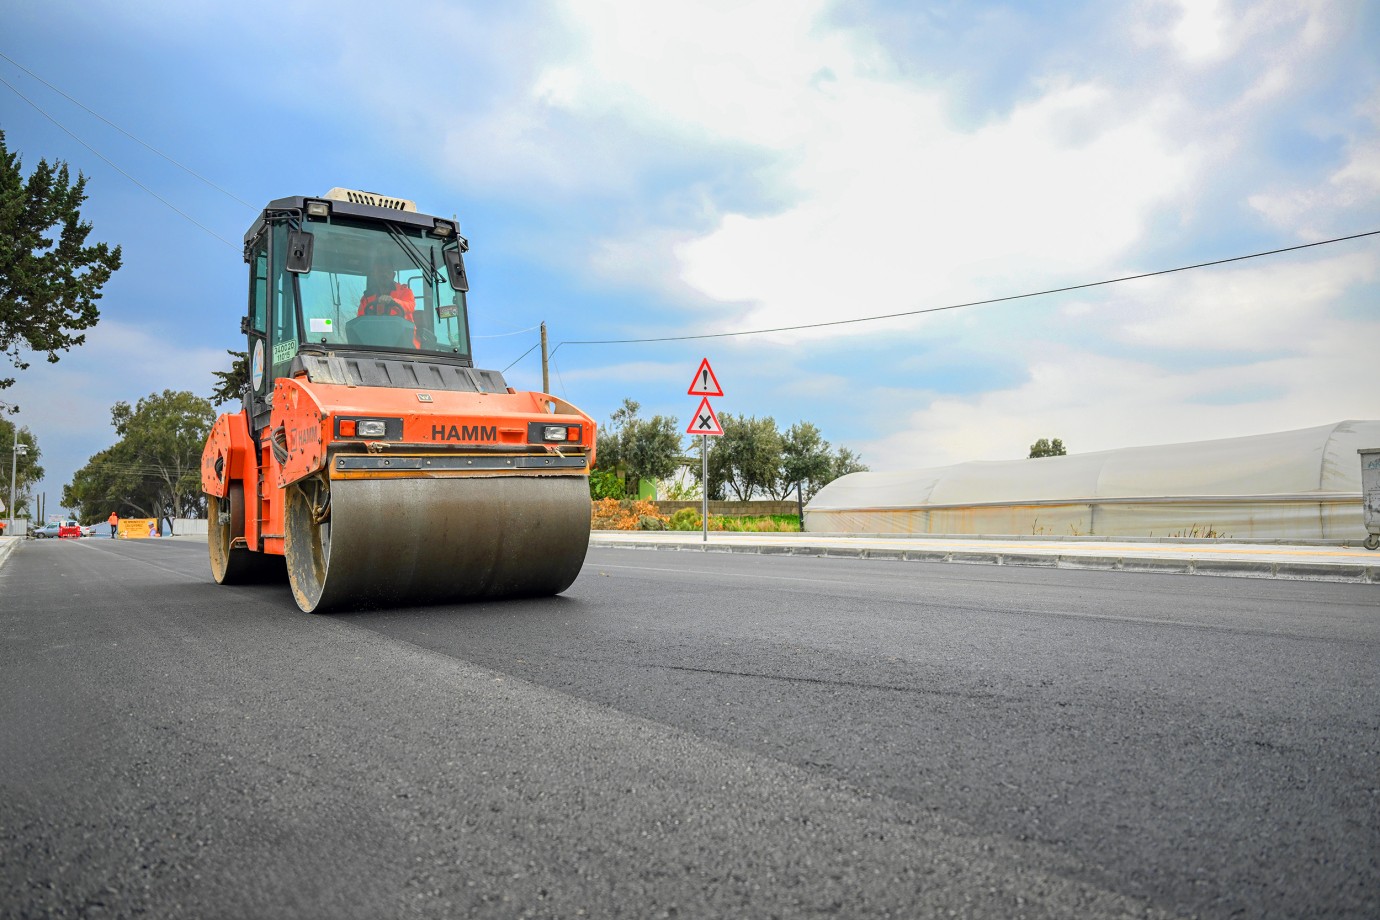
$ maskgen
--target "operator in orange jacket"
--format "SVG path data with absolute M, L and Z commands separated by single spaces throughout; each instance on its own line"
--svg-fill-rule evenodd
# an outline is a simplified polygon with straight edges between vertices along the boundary
M 111 530 L 111 538 L 114 539 L 117 535 L 119 520 L 118 514 L 112 511 L 107 522 L 110 526 Z
M 376 257 L 370 264 L 366 289 L 360 303 L 357 315 L 386 315 L 401 316 L 414 326 L 414 347 L 421 349 L 420 335 L 416 329 L 415 310 L 415 296 L 408 286 L 398 283 L 393 269 L 381 258 Z

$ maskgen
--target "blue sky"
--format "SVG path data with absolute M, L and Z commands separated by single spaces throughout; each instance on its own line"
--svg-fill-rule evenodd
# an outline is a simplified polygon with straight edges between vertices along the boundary
M 260 207 L 273 198 L 351 186 L 414 199 L 427 212 L 457 215 L 470 242 L 471 314 L 478 366 L 504 370 L 511 386 L 540 389 L 536 325 L 546 321 L 552 342 L 683 336 L 861 318 L 1055 288 L 1380 229 L 1380 4 L 1361 2 L 890 3 L 886 2 L 471 2 L 238 4 L 21 0 L 8 10 L 0 76 L 101 155 L 82 145 L 9 89 L 0 85 L 0 127 L 29 170 L 42 158 L 65 160 L 88 176 L 94 237 L 124 246 L 125 265 L 106 288 L 100 325 L 57 364 L 35 363 L 1 399 L 17 403 L 43 449 L 49 511 L 76 469 L 115 440 L 109 407 L 170 387 L 208 394 L 238 335 L 246 285 L 238 243 Z M 708 356 L 726 392 L 716 410 L 809 422 L 879 471 L 1022 456 L 1037 437 L 1060 437 L 1073 452 L 1251 434 L 1380 416 L 1375 367 L 1380 333 L 1380 236 L 1230 265 L 970 309 L 785 333 L 631 345 L 558 345 L 551 387 L 603 423 L 626 396 L 686 424 L 698 400 L 684 393 L 701 359 Z M 42 80 L 232 195 L 222 193 L 76 106 Z

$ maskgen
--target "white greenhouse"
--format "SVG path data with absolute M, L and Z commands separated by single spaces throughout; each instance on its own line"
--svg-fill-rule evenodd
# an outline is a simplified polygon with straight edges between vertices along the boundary
M 1140 537 L 1221 537 L 1241 539 L 1362 540 L 1367 536 L 1362 514 L 1360 449 L 1380 448 L 1380 420 L 1352 420 L 1314 428 L 1220 440 L 1130 448 L 1039 459 L 966 462 L 950 466 L 907 471 L 853 473 L 824 486 L 805 508 L 805 529 L 812 532 Z

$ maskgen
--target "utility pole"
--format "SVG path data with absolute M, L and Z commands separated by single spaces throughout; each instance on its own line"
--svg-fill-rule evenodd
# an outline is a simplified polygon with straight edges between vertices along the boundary
M 542 372 L 542 390 L 545 394 L 551 392 L 549 381 L 548 356 L 548 345 L 546 324 L 543 321 L 540 325 L 541 358 Z
M 12 433 L 12 464 L 10 480 L 10 493 L 7 508 L 9 515 L 9 522 L 8 529 L 11 536 L 15 535 L 16 519 L 15 503 L 16 493 L 17 459 L 22 448 L 27 454 L 27 446 L 19 444 L 20 428 L 17 419 L 13 422 Z M 0 406 L 17 413 L 17 408 L 9 403 L 0 401 Z
M 17 459 L 21 451 L 27 453 L 27 446 L 18 443 L 19 429 L 17 423 L 14 427 L 14 441 L 12 453 L 12 465 L 10 481 L 10 493 L 8 507 L 10 516 L 9 531 L 11 535 L 16 535 L 15 503 L 16 491 Z

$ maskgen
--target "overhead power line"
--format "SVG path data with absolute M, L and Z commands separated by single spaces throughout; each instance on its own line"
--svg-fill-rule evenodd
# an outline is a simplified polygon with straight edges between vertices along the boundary
M 2 52 L 0 57 L 54 92 L 62 96 L 88 113 L 189 174 L 200 181 L 246 207 L 258 211 L 256 207 L 174 159 L 103 116 L 64 91 L 45 80 Z
M 1380 229 L 1325 240 L 1188 265 L 1049 289 L 968 302 L 871 316 L 761 329 L 687 335 L 609 340 L 564 340 L 551 350 L 551 356 L 565 344 L 582 345 L 631 344 L 733 337 L 802 330 L 891 319 L 999 303 L 1085 289 L 1247 260 L 1378 235 Z
M 220 235 L 195 219 L 149 188 L 69 129 L 36 103 L 27 97 L 8 81 L 0 76 L 0 81 L 20 98 L 59 128 L 126 178 L 180 216 L 233 249 L 237 251 L 241 248 Z
M 520 361 L 534 350 L 539 347 L 541 343 L 538 342 L 525 351 L 516 359 L 503 369 L 501 373 L 505 373 Z
M 540 325 L 521 330 L 517 330 L 509 332 L 483 335 L 472 335 L 471 339 L 488 339 L 521 335 L 535 331 L 540 330 Z

